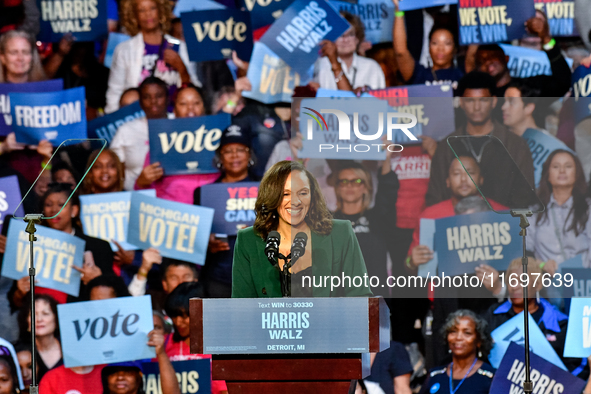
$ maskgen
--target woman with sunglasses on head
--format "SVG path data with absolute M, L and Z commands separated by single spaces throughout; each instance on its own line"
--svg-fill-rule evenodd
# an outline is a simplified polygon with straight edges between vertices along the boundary
M 359 17 L 343 10 L 340 15 L 352 26 L 334 42 L 325 40 L 320 43 L 321 47 L 320 53 L 322 57 L 317 61 L 314 67 L 314 79 L 321 88 L 336 90 L 345 90 L 352 91 L 366 88 L 375 89 L 382 89 L 386 87 L 384 72 L 379 64 L 373 59 L 358 55 L 359 46 L 365 41 L 365 28 Z
M 349 220 L 358 239 L 366 264 L 369 277 L 375 276 L 379 278 L 381 284 L 385 284 L 387 279 L 387 266 L 388 242 L 392 239 L 396 221 L 396 204 L 399 182 L 396 173 L 391 170 L 391 160 L 392 152 L 386 150 L 386 159 L 378 170 L 378 186 L 374 205 L 370 208 L 372 202 L 374 188 L 371 174 L 362 164 L 354 162 L 345 162 L 332 174 L 337 202 L 337 209 L 333 214 L 335 219 Z M 388 287 L 379 287 L 373 291 L 378 295 L 388 296 Z M 393 144 L 390 149 L 394 149 Z
M 246 129 L 236 125 L 231 125 L 223 132 L 215 159 L 221 174 L 214 183 L 224 183 L 255 182 L 261 180 L 250 170 L 254 164 L 254 158 L 250 148 L 250 135 Z M 233 249 L 236 242 L 236 235 L 230 235 L 226 237 L 219 237 L 215 234 L 211 234 L 208 248 L 208 252 L 205 265 L 200 276 L 203 280 L 206 296 L 216 298 L 231 298 Z M 201 187 L 194 191 L 194 205 L 201 205 Z

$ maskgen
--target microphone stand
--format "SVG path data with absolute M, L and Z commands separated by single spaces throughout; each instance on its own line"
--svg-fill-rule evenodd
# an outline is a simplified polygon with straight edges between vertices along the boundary
M 533 383 L 530 377 L 530 365 L 529 328 L 529 317 L 528 304 L 529 300 L 528 295 L 528 287 L 523 287 L 522 283 L 524 302 L 524 327 L 525 349 L 525 379 L 523 383 L 524 394 L 531 394 L 533 391 Z M 531 210 L 523 209 L 510 210 L 512 217 L 519 217 L 521 230 L 519 234 L 522 236 L 523 244 L 522 265 L 523 269 L 523 273 L 527 274 L 528 260 L 526 254 L 526 238 L 527 232 L 526 228 L 530 225 L 527 218 L 533 216 Z
M 29 390 L 29 394 L 38 394 L 38 386 L 36 380 L 36 356 L 35 358 L 36 348 L 35 311 L 35 279 L 36 271 L 34 267 L 34 241 L 38 240 L 35 236 L 36 229 L 35 223 L 41 223 L 42 214 L 26 214 L 24 220 L 27 224 L 25 231 L 29 234 L 30 252 L 30 261 L 29 272 L 30 284 L 31 306 L 31 332 L 32 348 L 31 352 L 32 378 L 31 384 Z
M 280 259 L 284 260 L 283 268 L 280 269 L 281 281 L 282 293 L 283 297 L 291 297 L 291 274 L 289 270 L 293 264 L 293 262 L 287 260 L 291 259 L 291 253 L 287 256 L 285 256 L 280 253 L 279 256 Z

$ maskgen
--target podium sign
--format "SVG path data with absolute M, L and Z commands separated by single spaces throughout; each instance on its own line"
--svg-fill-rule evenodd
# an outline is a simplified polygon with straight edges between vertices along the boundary
M 368 323 L 369 310 L 367 298 L 277 298 L 273 299 L 203 299 L 203 349 L 205 354 L 246 354 L 325 353 L 366 353 L 370 351 L 370 327 Z

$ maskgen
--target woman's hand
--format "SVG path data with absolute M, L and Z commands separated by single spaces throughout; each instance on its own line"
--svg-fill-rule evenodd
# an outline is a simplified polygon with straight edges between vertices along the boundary
M 490 291 L 494 295 L 499 294 L 502 289 L 502 285 L 499 280 L 499 272 L 492 267 L 486 264 L 481 264 L 475 268 L 476 275 L 484 285 L 486 289 Z
M 320 56 L 322 57 L 326 56 L 330 62 L 333 67 L 340 67 L 340 63 L 338 61 L 337 48 L 335 43 L 328 40 L 324 40 L 320 42 L 321 47 L 320 52 Z
M 591 67 L 591 55 L 581 60 L 580 64 L 587 68 Z
M 163 177 L 164 173 L 163 168 L 161 167 L 159 162 L 157 162 L 144 167 L 140 175 L 136 181 L 136 184 L 140 187 L 148 187 L 154 182 Z
M 81 280 L 85 285 L 93 279 L 103 274 L 100 268 L 96 266 L 93 256 L 91 251 L 84 251 L 84 260 L 83 267 L 81 268 L 74 266 L 71 267 L 80 273 Z
M 25 276 L 20 279 L 16 282 L 17 287 L 16 290 L 17 291 L 19 296 L 22 297 L 27 294 L 30 290 L 30 278 L 29 276 Z
M 7 136 L 4 142 L 0 144 L 0 154 L 9 153 L 13 151 L 26 149 L 25 148 L 25 144 L 18 143 L 16 140 L 15 134 L 16 133 L 12 132 L 7 135 Z
M 249 81 L 248 77 L 244 76 L 237 79 L 236 78 L 235 85 L 235 89 L 237 94 L 240 95 L 242 94 L 242 91 L 248 91 L 252 90 L 252 86 L 250 81 Z
M 433 252 L 427 246 L 423 245 L 415 246 L 411 252 L 411 258 L 410 262 L 416 267 L 428 263 L 433 257 Z
M 131 250 L 127 251 L 115 240 L 113 238 L 112 242 L 117 246 L 117 250 L 114 254 L 114 259 L 118 264 L 123 265 L 128 265 L 132 263 L 134 259 L 135 255 L 135 251 Z
M 39 155 L 40 154 L 43 158 L 44 162 L 47 164 L 51 158 L 51 157 L 53 153 L 53 145 L 47 140 L 43 140 L 39 142 L 39 143 L 35 148 L 35 149 Z
M 69 33 L 65 35 L 64 35 L 59 42 L 56 53 L 63 57 L 67 56 L 71 50 L 72 47 L 75 40 L 74 36 L 70 33 Z
M 170 48 L 166 48 L 163 53 L 163 60 L 178 72 L 180 73 L 187 71 L 185 65 L 177 51 Z
M 145 250 L 142 254 L 142 263 L 140 268 L 137 274 L 142 274 L 142 276 L 146 277 L 148 273 L 151 269 L 154 264 L 162 264 L 162 257 L 159 252 L 156 248 L 150 248 Z
M 208 243 L 208 248 L 211 253 L 216 253 L 230 250 L 230 248 L 229 243 L 216 239 L 214 234 L 210 234 L 209 245 Z
M 238 58 L 237 52 L 236 51 L 232 51 L 232 60 L 236 67 L 244 73 L 246 73 L 249 67 L 249 62 L 244 61 Z
M 148 333 L 148 337 L 149 339 L 147 343 L 147 345 L 155 348 L 156 356 L 160 355 L 165 354 L 164 341 L 164 336 L 159 332 L 155 330 L 153 330 Z
M 553 276 L 556 272 L 558 268 L 558 266 L 557 262 L 551 259 L 550 259 L 544 264 L 543 271 L 547 273 L 548 273 Z
M 432 138 L 428 136 L 424 136 L 418 137 L 421 139 L 422 143 L 422 147 L 432 159 L 436 151 L 437 147 L 437 141 Z

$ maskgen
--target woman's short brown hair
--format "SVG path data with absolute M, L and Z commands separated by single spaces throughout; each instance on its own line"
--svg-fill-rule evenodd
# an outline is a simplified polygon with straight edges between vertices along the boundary
M 355 35 L 358 40 L 357 49 L 359 46 L 365 39 L 365 28 L 360 18 L 356 15 L 350 13 L 346 11 L 341 11 L 340 13 L 343 18 L 353 27 L 355 31 Z
M 121 23 L 130 36 L 134 36 L 140 32 L 140 29 L 136 13 L 136 8 L 139 0 L 122 0 L 120 4 L 120 17 Z M 171 18 L 172 12 L 169 0 L 151 0 L 157 5 L 159 16 L 159 22 L 162 33 L 168 33 L 171 26 Z
M 311 204 L 307 215 L 305 221 L 313 232 L 324 235 L 328 235 L 332 230 L 332 216 L 326 205 L 326 203 L 317 181 L 311 173 L 301 164 L 295 161 L 281 161 L 272 166 L 265 174 L 259 186 L 258 197 L 255 204 L 256 219 L 253 227 L 258 234 L 265 240 L 269 233 L 277 229 L 279 222 L 278 208 L 282 203 L 285 183 L 289 175 L 294 171 L 299 171 L 304 172 L 308 179 L 310 184 Z

